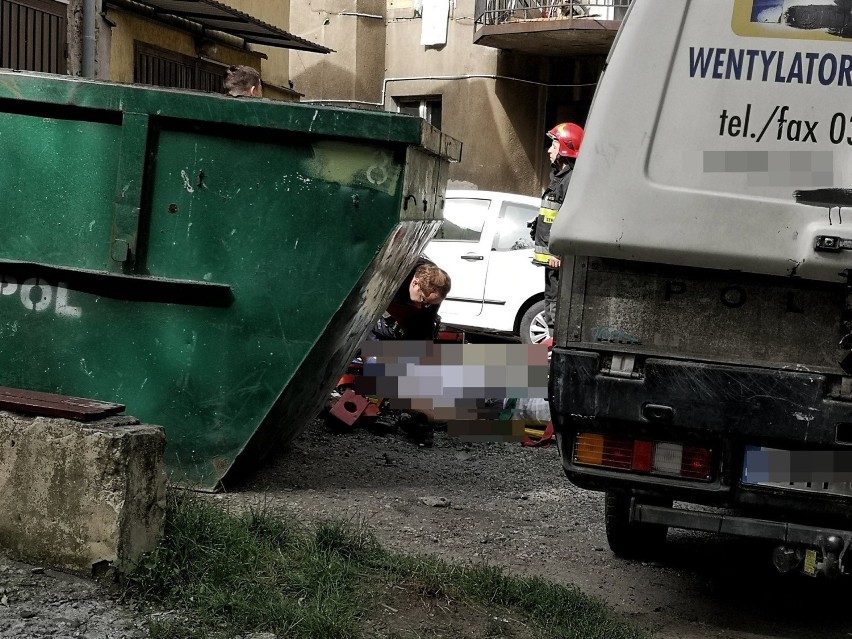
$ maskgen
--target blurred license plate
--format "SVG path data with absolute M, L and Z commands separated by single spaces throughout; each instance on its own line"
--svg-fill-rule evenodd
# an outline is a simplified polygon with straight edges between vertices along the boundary
M 747 445 L 745 452 L 742 479 L 742 484 L 846 496 L 852 496 L 852 451 L 793 451 Z

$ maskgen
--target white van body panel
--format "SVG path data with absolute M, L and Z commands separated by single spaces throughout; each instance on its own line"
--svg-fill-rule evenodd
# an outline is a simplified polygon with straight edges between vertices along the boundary
M 567 196 L 552 229 L 551 249 L 555 254 L 595 256 L 776 275 L 793 275 L 823 281 L 841 281 L 852 262 L 852 250 L 815 251 L 817 235 L 852 239 L 852 26 L 846 32 L 831 26 L 806 29 L 792 23 L 802 2 L 778 0 L 776 11 L 757 13 L 755 0 L 640 0 L 631 7 L 598 87 Z M 807 5 L 827 5 L 817 17 L 829 21 L 835 3 L 809 0 Z

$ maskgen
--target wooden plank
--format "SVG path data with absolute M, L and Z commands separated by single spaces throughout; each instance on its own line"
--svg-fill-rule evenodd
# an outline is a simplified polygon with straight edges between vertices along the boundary
M 75 397 L 7 387 L 0 387 L 0 409 L 29 414 L 44 416 L 65 418 L 85 422 L 92 421 L 121 413 L 126 409 L 125 405 L 84 398 Z
M 11 66 L 11 35 L 12 31 L 11 24 L 10 8 L 6 0 L 0 0 L 0 67 L 7 67 Z
M 21 15 L 25 10 L 16 4 L 10 5 L 10 19 L 12 32 L 15 36 L 10 43 L 9 66 L 16 69 L 22 69 L 19 52 L 22 46 L 23 38 L 21 34 Z

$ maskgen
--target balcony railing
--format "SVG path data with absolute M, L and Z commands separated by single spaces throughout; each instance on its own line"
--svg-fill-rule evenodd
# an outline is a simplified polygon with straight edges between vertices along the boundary
M 569 19 L 621 21 L 631 0 L 476 0 L 475 10 L 476 20 L 476 27 L 534 20 L 552 20 Z

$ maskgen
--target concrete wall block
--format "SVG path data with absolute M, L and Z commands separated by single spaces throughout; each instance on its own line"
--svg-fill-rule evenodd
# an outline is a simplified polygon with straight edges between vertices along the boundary
M 139 424 L 135 418 L 119 416 L 85 424 L 65 419 L 25 416 L 0 410 L 0 514 L 0 548 L 19 559 L 89 576 L 111 566 L 121 571 L 129 570 L 143 553 L 153 549 L 162 530 L 165 505 L 166 479 L 164 464 L 165 436 L 163 428 Z

